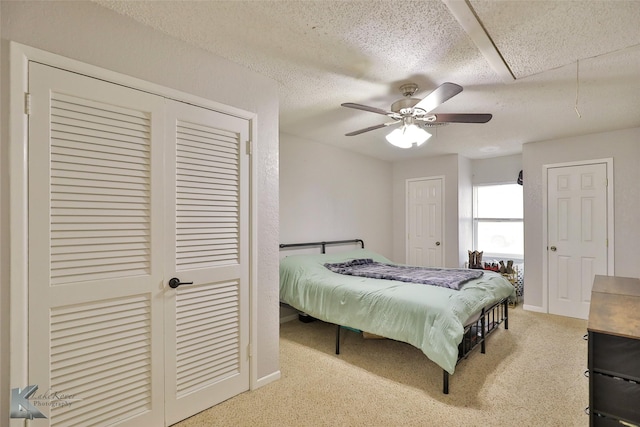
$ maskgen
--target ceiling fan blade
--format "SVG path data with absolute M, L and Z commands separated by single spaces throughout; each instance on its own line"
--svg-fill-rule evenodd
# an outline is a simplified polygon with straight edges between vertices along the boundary
M 459 93 L 463 90 L 462 86 L 449 82 L 445 82 L 433 91 L 412 108 L 424 110 L 425 112 L 429 112 Z
M 469 113 L 440 113 L 435 115 L 434 113 L 435 119 L 426 118 L 427 123 L 486 123 L 491 120 L 493 114 Z
M 392 125 L 396 124 L 396 123 L 400 122 L 398 119 L 397 121 L 385 123 L 368 127 L 366 128 L 355 131 L 345 134 L 345 136 L 353 136 L 361 134 L 369 131 L 378 129 Z
M 384 110 L 377 108 L 355 103 L 344 103 L 340 106 L 351 108 L 367 111 L 384 115 L 392 116 L 396 114 L 396 113 L 389 111 Z

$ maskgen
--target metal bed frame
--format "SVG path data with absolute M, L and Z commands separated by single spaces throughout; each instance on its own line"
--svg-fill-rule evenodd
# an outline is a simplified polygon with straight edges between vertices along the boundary
M 462 341 L 458 347 L 458 364 L 462 360 L 467 359 L 470 353 L 479 346 L 483 355 L 486 351 L 486 340 L 489 335 L 497 329 L 500 324 L 504 323 L 504 328 L 508 330 L 508 298 L 504 298 L 490 306 L 482 309 L 478 318 L 464 327 L 464 332 Z M 321 253 L 326 254 L 326 246 L 330 245 L 359 244 L 364 250 L 364 242 L 360 239 L 353 239 L 349 240 L 325 241 L 317 242 L 286 244 L 279 244 L 280 249 L 310 247 L 321 247 Z M 340 339 L 341 329 L 355 330 L 350 328 L 340 325 L 336 325 L 336 354 L 340 354 Z M 449 373 L 443 369 L 443 394 L 449 394 Z
M 280 249 L 300 247 L 321 247 L 321 253 L 324 254 L 326 253 L 326 246 L 329 245 L 355 244 L 360 244 L 362 249 L 364 249 L 364 243 L 362 239 L 353 239 L 349 240 L 326 241 L 316 242 L 303 243 L 285 244 L 279 244 Z

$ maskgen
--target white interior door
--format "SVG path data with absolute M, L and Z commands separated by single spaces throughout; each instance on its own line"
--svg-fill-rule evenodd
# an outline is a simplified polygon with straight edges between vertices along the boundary
M 72 396 L 55 404 L 35 402 L 51 426 L 84 425 L 155 426 L 172 424 L 249 388 L 249 246 L 249 160 L 243 145 L 249 138 L 249 121 L 33 62 L 29 66 L 31 113 L 29 117 L 29 294 L 28 380 L 43 393 Z M 168 281 L 174 277 L 193 284 L 171 288 Z
M 167 234 L 165 273 L 166 281 L 174 278 L 185 284 L 174 288 L 166 287 L 165 316 L 167 374 L 165 391 L 167 425 L 172 424 L 249 389 L 248 346 L 248 301 L 248 207 L 249 196 L 247 143 L 249 136 L 249 124 L 246 120 L 181 103 L 167 101 L 166 199 Z
M 593 279 L 596 274 L 606 275 L 608 262 L 607 237 L 607 165 L 603 163 L 549 168 L 547 181 L 548 209 L 547 215 L 548 231 L 548 267 L 549 313 L 586 319 L 588 316 Z
M 433 178 L 407 181 L 407 264 L 430 267 L 443 267 L 443 227 L 442 223 L 443 215 L 443 178 Z
M 52 426 L 101 425 L 135 426 L 160 425 L 164 422 L 162 385 L 164 380 L 163 333 L 163 253 L 154 248 L 163 248 L 162 175 L 162 151 L 155 148 L 162 145 L 162 122 L 154 119 L 163 116 L 163 98 L 31 62 L 29 66 L 29 87 L 32 103 L 29 125 L 29 338 L 29 384 L 37 385 L 40 392 L 72 397 L 55 404 L 36 402 Z

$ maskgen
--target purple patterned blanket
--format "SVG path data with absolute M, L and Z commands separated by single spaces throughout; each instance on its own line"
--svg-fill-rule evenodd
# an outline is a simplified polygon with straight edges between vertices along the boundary
M 340 274 L 371 278 L 393 280 L 438 286 L 452 289 L 459 290 L 462 285 L 470 280 L 479 278 L 483 274 L 483 270 L 461 269 L 448 269 L 397 265 L 375 262 L 371 259 L 356 259 L 345 262 L 332 264 L 328 263 L 324 264 L 325 267 L 334 272 Z

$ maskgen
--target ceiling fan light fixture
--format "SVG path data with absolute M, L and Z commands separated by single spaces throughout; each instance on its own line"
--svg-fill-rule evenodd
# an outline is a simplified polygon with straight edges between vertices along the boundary
M 408 124 L 394 130 L 387 135 L 386 138 L 388 142 L 397 147 L 405 149 L 410 148 L 414 145 L 419 146 L 428 140 L 431 136 L 427 131 L 414 124 Z
M 462 86 L 449 82 L 445 82 L 439 86 L 422 99 L 412 97 L 419 88 L 414 84 L 407 84 L 400 87 L 404 98 L 393 103 L 390 111 L 378 108 L 355 103 L 344 103 L 340 105 L 387 116 L 394 121 L 372 126 L 345 134 L 345 136 L 353 136 L 402 122 L 402 127 L 388 134 L 386 138 L 389 143 L 401 148 L 409 148 L 422 145 L 431 135 L 423 128 L 445 125 L 449 123 L 485 123 L 492 119 L 492 115 L 487 113 L 482 114 L 474 113 L 452 113 L 434 114 L 430 112 L 463 90 Z M 421 121 L 421 126 L 416 126 L 416 121 Z

